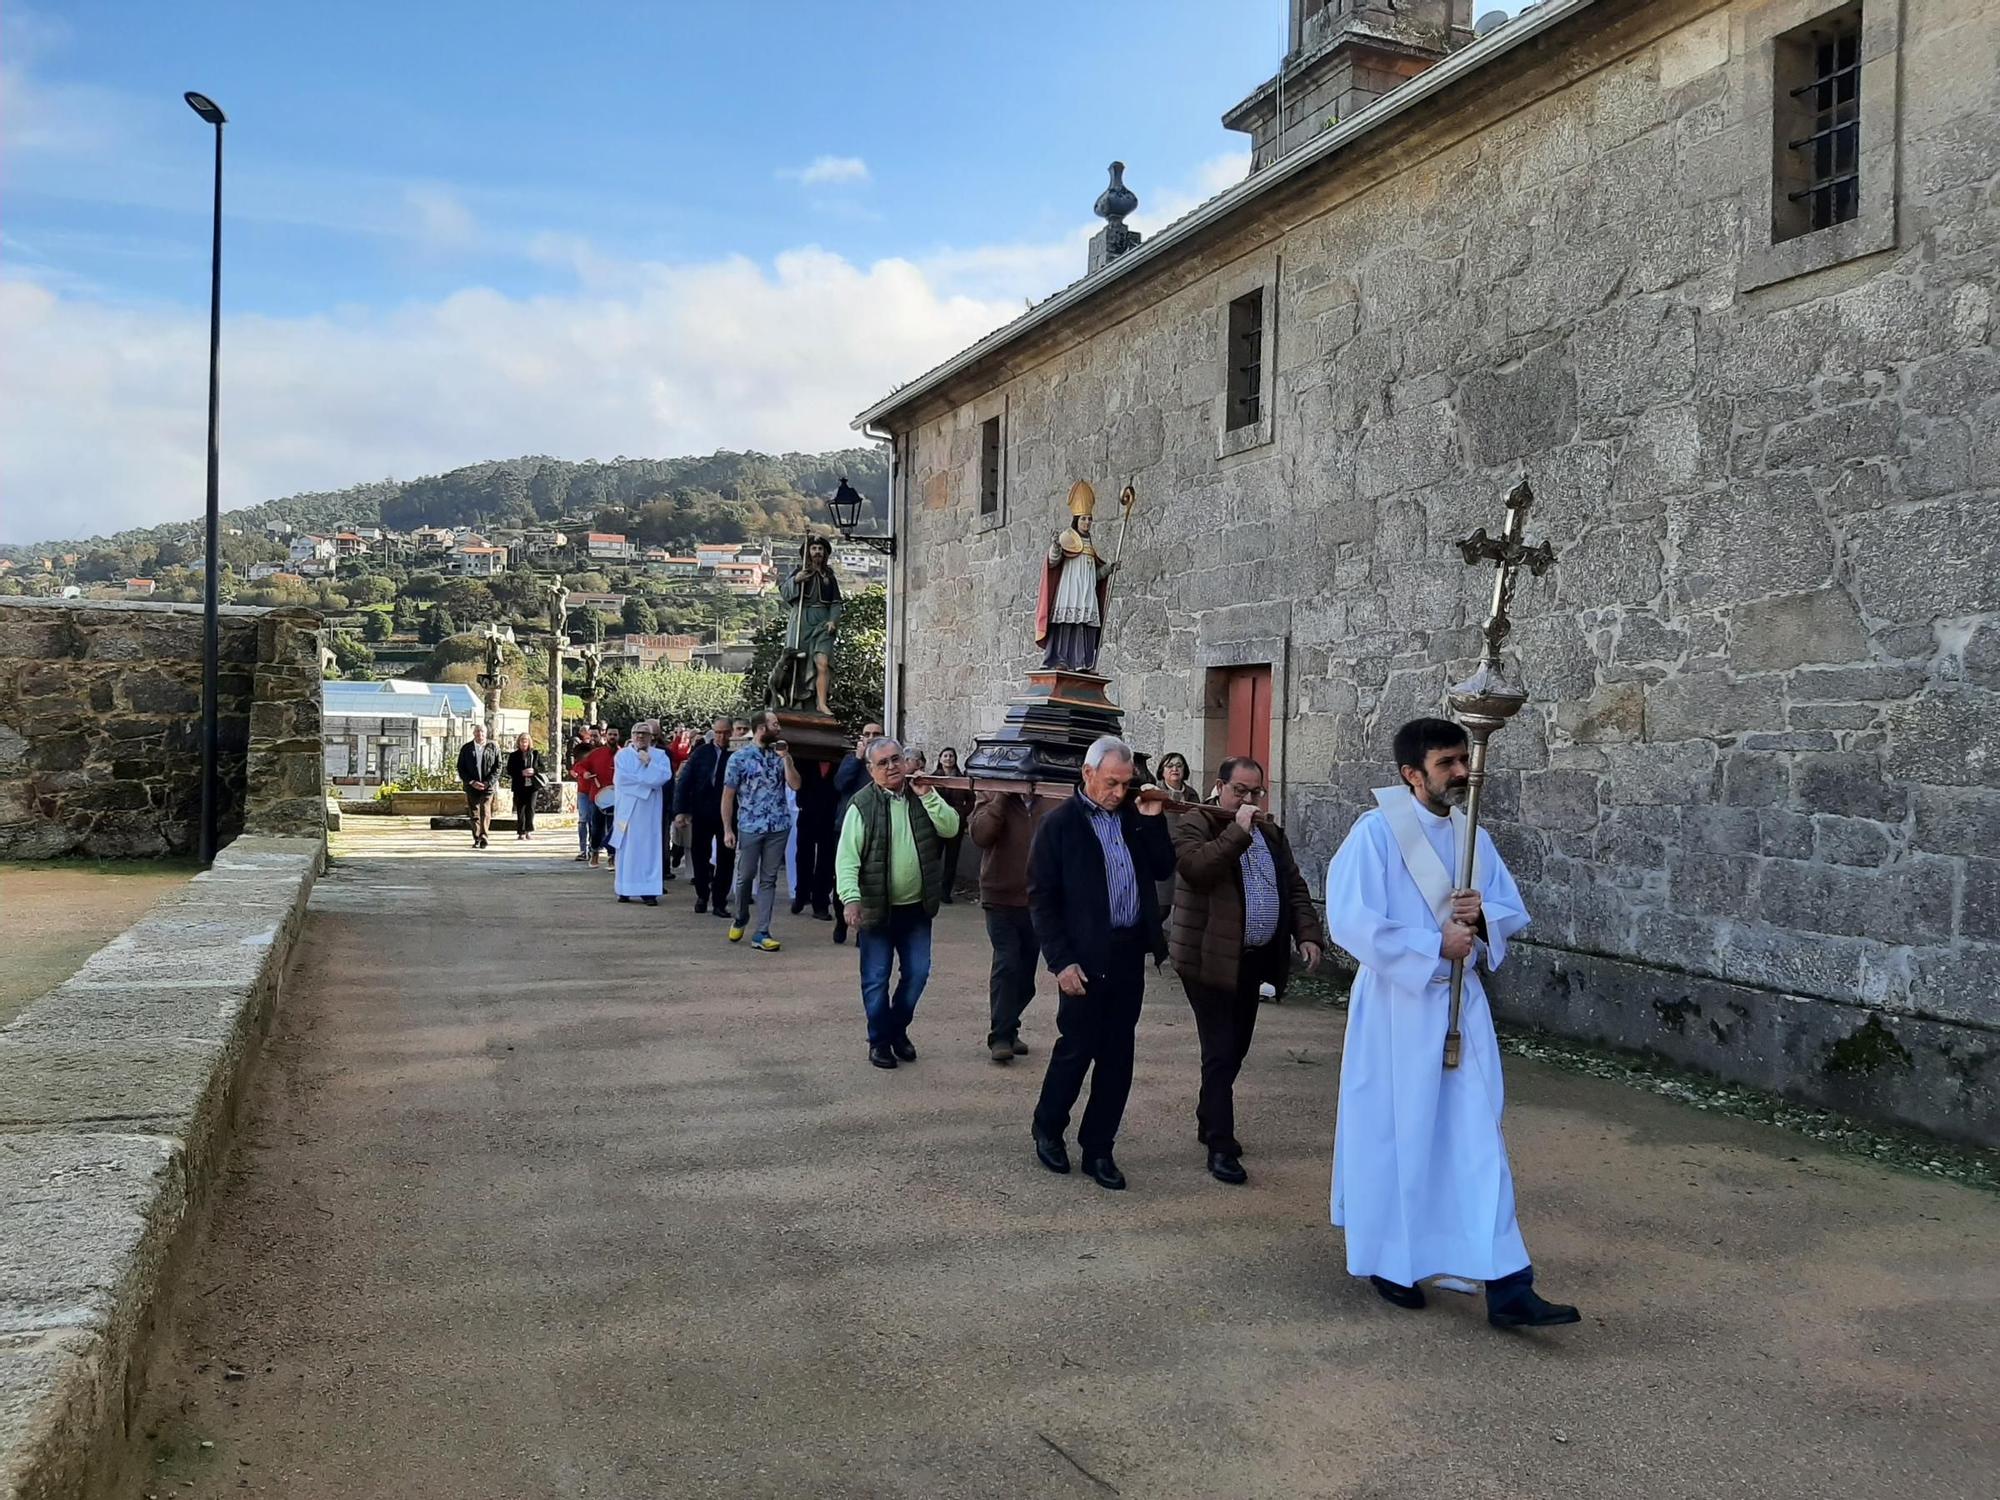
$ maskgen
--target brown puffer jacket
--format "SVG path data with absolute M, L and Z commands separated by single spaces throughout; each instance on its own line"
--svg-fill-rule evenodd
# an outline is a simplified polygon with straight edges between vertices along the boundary
M 1205 814 L 1170 814 L 1177 866 L 1169 945 L 1173 967 L 1184 978 L 1210 988 L 1233 990 L 1237 982 L 1244 933 L 1245 909 L 1240 859 L 1250 846 L 1250 835 L 1232 821 L 1220 826 Z M 1281 905 L 1277 933 L 1299 943 L 1326 944 L 1321 923 L 1281 827 L 1269 821 L 1260 825 L 1276 870 Z

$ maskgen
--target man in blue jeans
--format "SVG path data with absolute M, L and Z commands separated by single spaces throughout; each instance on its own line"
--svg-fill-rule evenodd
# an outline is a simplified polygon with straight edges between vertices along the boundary
M 944 843 L 959 832 L 959 816 L 924 777 L 907 775 L 899 742 L 879 737 L 865 747 L 871 782 L 853 796 L 843 823 L 835 859 L 836 891 L 848 925 L 855 929 L 871 1064 L 889 1070 L 917 1058 L 907 1033 L 930 971 L 932 924 L 944 890 Z M 892 962 L 902 970 L 892 998 L 889 986 Z
M 766 710 L 755 717 L 751 742 L 732 754 L 724 771 L 721 805 L 725 844 L 736 854 L 733 920 L 727 936 L 733 943 L 743 940 L 754 902 L 757 919 L 750 946 L 758 951 L 777 952 L 781 945 L 770 932 L 778 877 L 784 866 L 792 819 L 785 791 L 797 792 L 801 777 L 780 732 L 776 713 Z

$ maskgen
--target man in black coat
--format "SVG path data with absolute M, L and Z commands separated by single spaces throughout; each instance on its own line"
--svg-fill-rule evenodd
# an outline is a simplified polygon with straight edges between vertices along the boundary
M 1032 1125 L 1037 1157 L 1051 1172 L 1066 1173 L 1071 1167 L 1063 1138 L 1074 1103 L 1091 1069 L 1091 1092 L 1077 1133 L 1084 1173 L 1113 1191 L 1127 1185 L 1111 1154 L 1132 1079 L 1135 1033 L 1143 996 L 1145 961 L 1160 940 L 1160 919 L 1154 883 L 1174 873 L 1175 855 L 1160 799 L 1133 805 L 1134 753 L 1124 741 L 1107 735 L 1089 746 L 1078 794 L 1046 815 L 1036 833 L 1029 857 L 1029 901 L 1036 937 L 1059 991 L 1058 1032 Z
M 883 726 L 872 722 L 863 726 L 857 741 L 855 751 L 843 759 L 835 769 L 832 787 L 834 799 L 832 826 L 837 844 L 838 834 L 845 822 L 847 810 L 855 794 L 863 787 L 872 784 L 872 776 L 866 757 L 867 745 L 884 735 Z M 844 944 L 849 936 L 844 907 L 836 903 L 833 908 L 835 926 L 832 935 L 834 942 Z
M 475 848 L 487 847 L 493 808 L 493 784 L 499 777 L 501 762 L 498 748 L 488 742 L 484 725 L 474 725 L 471 740 L 460 748 L 456 772 L 464 790 Z
M 731 751 L 731 718 L 724 716 L 714 719 L 710 734 L 690 752 L 673 783 L 673 809 L 676 821 L 686 831 L 694 865 L 695 911 L 726 918 L 734 871 L 735 853 L 724 840 L 721 807 L 724 771 Z

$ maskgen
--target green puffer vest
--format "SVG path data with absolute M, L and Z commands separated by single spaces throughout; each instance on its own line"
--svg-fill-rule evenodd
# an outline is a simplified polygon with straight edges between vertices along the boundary
M 858 879 L 864 921 L 870 926 L 887 927 L 891 908 L 889 892 L 889 860 L 891 845 L 891 796 L 872 783 L 855 792 L 850 809 L 861 817 L 864 836 Z M 936 917 L 942 891 L 942 843 L 920 798 L 906 793 L 911 833 L 917 850 L 924 892 L 922 906 L 927 916 Z

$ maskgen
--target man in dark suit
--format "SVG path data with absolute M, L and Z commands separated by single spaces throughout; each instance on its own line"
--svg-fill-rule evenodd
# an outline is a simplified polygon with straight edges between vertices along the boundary
M 484 725 L 475 725 L 470 741 L 460 748 L 456 771 L 464 789 L 475 849 L 487 847 L 493 808 L 493 784 L 499 775 L 501 763 L 498 749 L 488 742 Z
M 1196 1118 L 1198 1139 L 1207 1149 L 1210 1175 L 1229 1185 L 1247 1182 L 1235 1126 L 1233 1086 L 1249 1047 L 1266 988 L 1274 1001 L 1284 993 L 1294 943 L 1309 970 L 1317 970 L 1325 938 L 1310 895 L 1281 827 L 1260 813 L 1266 796 L 1265 768 L 1252 757 L 1226 758 L 1219 772 L 1217 804 L 1233 820 L 1219 823 L 1200 813 L 1170 817 L 1178 871 L 1169 946 L 1193 1011 L 1200 1041 L 1201 1075 Z
M 692 750 L 675 778 L 673 796 L 674 817 L 685 833 L 693 859 L 696 913 L 712 912 L 716 917 L 727 917 L 736 856 L 723 837 L 721 806 L 724 773 L 731 749 L 731 719 L 725 716 L 714 719 L 710 735 Z
M 1071 1168 L 1063 1138 L 1072 1106 L 1092 1068 L 1091 1091 L 1077 1134 L 1084 1173 L 1109 1190 L 1127 1186 L 1111 1153 L 1131 1084 L 1136 1026 L 1143 996 L 1145 961 L 1161 937 L 1155 883 L 1171 874 L 1176 860 L 1160 796 L 1133 802 L 1134 753 L 1124 741 L 1107 735 L 1088 747 L 1079 792 L 1048 814 L 1035 834 L 1029 861 L 1029 899 L 1034 931 L 1059 992 L 1058 1030 L 1032 1126 L 1037 1157 L 1051 1172 L 1066 1173 Z

